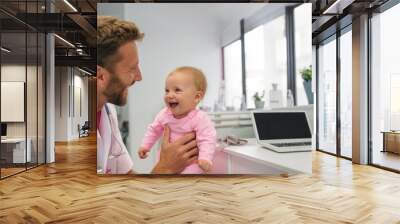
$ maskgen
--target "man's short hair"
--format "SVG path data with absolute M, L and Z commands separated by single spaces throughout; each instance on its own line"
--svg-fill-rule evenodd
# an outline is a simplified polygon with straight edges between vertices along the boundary
M 144 36 L 144 35 L 133 22 L 125 21 L 119 19 L 115 17 L 109 16 L 97 16 L 97 64 L 106 68 L 112 70 L 114 65 L 119 59 L 118 55 L 116 54 L 120 46 L 130 41 L 141 40 Z

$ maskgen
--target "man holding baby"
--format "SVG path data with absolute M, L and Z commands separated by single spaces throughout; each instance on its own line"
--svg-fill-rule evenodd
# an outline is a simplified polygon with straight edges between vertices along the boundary
M 142 34 L 134 23 L 120 20 L 114 17 L 104 16 L 99 16 L 97 22 L 97 169 L 99 174 L 123 174 L 134 173 L 132 160 L 122 140 L 118 125 L 117 116 L 114 105 L 122 106 L 127 104 L 128 88 L 137 82 L 142 80 L 142 75 L 139 66 L 138 50 L 135 42 L 142 40 L 144 34 Z M 170 136 L 170 131 L 168 127 L 165 127 L 163 138 L 160 151 L 160 159 L 154 167 L 152 171 L 153 174 L 173 174 L 180 173 L 183 169 L 197 160 L 198 152 L 197 144 L 193 133 L 186 134 L 173 142 L 169 142 Z

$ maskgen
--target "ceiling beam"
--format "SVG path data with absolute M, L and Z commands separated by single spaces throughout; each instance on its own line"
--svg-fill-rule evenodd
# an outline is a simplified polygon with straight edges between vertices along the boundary
M 79 14 L 67 14 L 67 16 L 79 26 L 83 29 L 90 38 L 96 38 L 96 36 L 97 30 L 88 22 L 86 18 Z
M 55 65 L 58 66 L 75 66 L 86 67 L 94 71 L 96 70 L 96 62 L 97 64 L 96 58 L 95 58 L 88 56 L 55 56 Z

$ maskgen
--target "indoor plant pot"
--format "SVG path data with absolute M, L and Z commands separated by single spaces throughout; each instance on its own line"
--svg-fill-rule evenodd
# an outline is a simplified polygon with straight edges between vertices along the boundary
M 265 93 L 265 92 L 264 90 L 262 94 L 261 97 L 257 91 L 253 96 L 255 107 L 256 109 L 260 109 L 264 108 L 264 105 L 265 101 L 263 100 Z
M 301 70 L 300 71 L 301 75 L 303 79 L 303 84 L 306 95 L 307 96 L 308 104 L 313 104 L 313 100 L 312 85 L 312 71 L 311 66 L 308 67 Z

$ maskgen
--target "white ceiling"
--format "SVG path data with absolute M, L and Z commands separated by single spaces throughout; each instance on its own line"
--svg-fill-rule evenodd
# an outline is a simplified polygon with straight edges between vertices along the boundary
M 121 9 L 125 9 L 125 13 L 134 14 L 140 11 L 141 13 L 146 12 L 146 14 L 150 15 L 156 19 L 162 18 L 167 19 L 169 13 L 182 15 L 182 19 L 189 18 L 187 19 L 201 18 L 205 21 L 212 21 L 218 23 L 219 28 L 223 30 L 233 23 L 238 23 L 241 19 L 246 18 L 252 15 L 257 11 L 264 7 L 268 10 L 274 11 L 276 9 L 285 7 L 292 4 L 286 3 L 283 4 L 279 3 L 170 3 L 166 4 L 160 3 L 123 3 Z M 99 11 L 101 15 L 102 10 L 112 6 L 109 4 L 100 4 Z M 162 17 L 157 17 L 158 14 Z

